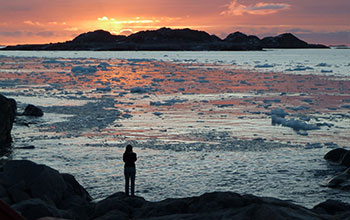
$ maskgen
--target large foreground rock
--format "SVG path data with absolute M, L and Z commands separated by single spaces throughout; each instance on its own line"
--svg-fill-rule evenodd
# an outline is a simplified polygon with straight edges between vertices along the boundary
M 128 197 L 121 193 L 117 193 L 110 197 L 103 200 L 96 204 L 94 219 L 98 220 L 127 219 L 155 219 L 159 220 L 180 219 L 202 220 L 211 219 L 244 220 L 244 219 L 257 220 L 320 220 L 339 219 L 340 216 L 343 219 L 350 218 L 350 214 L 343 207 L 347 207 L 345 203 L 324 204 L 312 210 L 294 204 L 289 202 L 273 198 L 262 197 L 258 197 L 251 195 L 242 195 L 231 192 L 214 192 L 212 193 L 207 193 L 197 197 L 182 198 L 174 199 L 168 199 L 158 202 L 149 202 L 139 197 Z M 338 210 L 333 213 L 332 210 Z M 336 204 L 340 204 L 338 208 Z
M 16 101 L 13 99 L 9 99 L 4 96 L 0 94 L 0 151 L 2 151 L 10 145 L 12 141 L 11 134 L 11 132 L 16 113 Z
M 61 174 L 56 170 L 44 165 L 37 164 L 33 162 L 25 160 L 12 160 L 5 163 L 0 170 L 0 199 L 6 202 L 28 219 L 35 219 L 41 217 L 62 217 L 81 220 L 90 219 L 93 213 L 94 206 L 91 202 L 91 197 L 88 193 L 76 180 L 71 174 Z
M 196 220 L 217 219 L 242 220 L 246 219 L 254 220 L 321 220 L 350 219 L 349 205 L 338 201 L 330 200 L 320 204 L 313 209 L 308 209 L 290 202 L 272 198 L 249 195 L 242 195 L 231 192 L 215 192 L 193 197 L 172 199 L 167 199 L 157 202 L 150 202 L 140 197 L 130 197 L 121 192 L 116 193 L 96 203 L 91 201 L 91 198 L 84 188 L 69 174 L 61 174 L 57 171 L 45 165 L 39 165 L 29 161 L 9 161 L 0 169 L 0 198 L 8 203 L 14 209 L 30 220 L 46 217 L 50 217 L 82 220 L 149 219 L 165 220 L 174 219 L 187 219 Z

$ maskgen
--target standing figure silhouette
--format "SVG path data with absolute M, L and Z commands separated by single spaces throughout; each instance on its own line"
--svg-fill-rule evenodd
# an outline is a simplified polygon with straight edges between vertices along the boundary
M 125 151 L 123 155 L 123 160 L 125 164 L 124 166 L 125 186 L 125 194 L 128 195 L 129 195 L 129 182 L 131 179 L 131 196 L 134 196 L 135 188 L 135 182 L 136 170 L 135 161 L 137 160 L 137 156 L 136 153 L 134 153 L 131 145 L 127 145 Z

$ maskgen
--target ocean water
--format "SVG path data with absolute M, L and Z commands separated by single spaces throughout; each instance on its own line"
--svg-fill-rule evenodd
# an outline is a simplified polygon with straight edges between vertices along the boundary
M 45 114 L 42 118 L 19 117 L 13 129 L 14 151 L 9 157 L 13 159 L 27 159 L 46 164 L 63 172 L 72 173 L 95 199 L 101 199 L 117 191 L 123 191 L 124 184 L 122 155 L 126 144 L 132 144 L 138 156 L 137 166 L 136 193 L 152 201 L 173 197 L 186 197 L 214 191 L 229 191 L 281 198 L 309 207 L 328 199 L 339 199 L 350 203 L 348 192 L 321 186 L 326 180 L 345 168 L 327 162 L 322 158 L 328 151 L 337 147 L 350 148 L 350 50 L 276 50 L 241 52 L 108 52 L 0 51 L 0 93 L 17 100 L 20 113 L 29 104 L 34 104 L 42 108 Z M 35 145 L 35 150 L 15 149 L 26 145 Z

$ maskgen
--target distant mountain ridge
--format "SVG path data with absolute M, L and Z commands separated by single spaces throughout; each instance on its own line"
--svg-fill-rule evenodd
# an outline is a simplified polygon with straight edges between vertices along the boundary
M 141 31 L 128 36 L 120 35 L 115 35 L 103 30 L 98 30 L 81 34 L 72 40 L 61 43 L 40 44 L 8 46 L 1 50 L 74 50 L 110 51 L 133 50 L 149 50 L 172 51 L 176 50 L 181 51 L 203 51 L 207 50 L 214 51 L 257 50 L 261 50 L 264 48 L 328 48 L 327 46 L 319 44 L 310 44 L 297 38 L 293 34 L 289 33 L 282 34 L 274 37 L 266 37 L 261 39 L 253 35 L 249 35 L 239 32 L 229 34 L 225 39 L 221 39 L 215 35 L 211 35 L 204 31 L 193 30 L 188 28 L 180 29 L 161 28 L 156 30 Z

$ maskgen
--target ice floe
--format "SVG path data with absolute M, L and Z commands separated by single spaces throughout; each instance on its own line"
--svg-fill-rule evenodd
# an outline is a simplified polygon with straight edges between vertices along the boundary
M 289 71 L 287 72 L 292 71 L 302 71 L 313 70 L 314 68 L 306 66 L 300 65 L 297 66 L 293 68 L 289 68 L 284 71 Z
M 290 106 L 291 107 L 285 107 L 289 110 L 298 111 L 306 110 L 310 109 L 310 107 L 304 106 L 298 106 L 294 107 Z
M 133 93 L 146 93 L 150 91 L 150 89 L 145 87 L 141 87 L 137 86 L 138 87 L 134 87 L 130 89 L 130 92 Z
M 268 114 L 273 115 L 283 118 L 288 115 L 290 114 L 284 111 L 286 110 L 282 109 L 272 109 L 270 113 Z
M 189 101 L 186 99 L 179 99 L 173 98 L 175 99 L 164 100 L 163 102 L 159 101 L 154 101 L 156 102 L 151 101 L 150 104 L 152 106 L 169 106 L 173 105 L 177 103 L 183 103 Z
M 112 66 L 111 65 L 105 62 L 102 62 L 96 67 L 104 71 L 108 71 L 111 70 L 107 68 Z
M 258 68 L 272 68 L 276 65 L 266 64 L 258 64 L 260 65 L 256 65 L 253 67 Z
M 99 70 L 94 66 L 86 66 L 88 67 L 80 66 L 76 66 L 72 68 L 71 71 L 73 73 L 76 75 L 87 74 L 92 74 L 97 72 Z
M 287 119 L 280 117 L 276 115 L 272 115 L 272 125 L 281 125 L 285 127 L 289 127 L 296 131 L 303 130 L 316 130 L 321 129 L 316 125 L 312 124 L 308 124 L 304 122 L 293 118 L 291 119 Z

